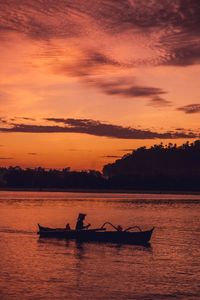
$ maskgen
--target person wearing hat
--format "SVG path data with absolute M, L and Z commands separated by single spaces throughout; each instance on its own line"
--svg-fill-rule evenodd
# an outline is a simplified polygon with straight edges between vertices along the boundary
M 80 212 L 77 220 L 76 227 L 75 229 L 77 230 L 81 230 L 89 228 L 91 225 L 92 224 L 84 225 L 84 221 L 86 214 L 81 213 Z

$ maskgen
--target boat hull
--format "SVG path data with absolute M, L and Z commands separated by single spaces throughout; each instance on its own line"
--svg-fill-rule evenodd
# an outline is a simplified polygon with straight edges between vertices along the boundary
M 38 233 L 40 237 L 49 238 L 56 238 L 70 240 L 75 240 L 83 242 L 85 241 L 106 242 L 126 244 L 145 244 L 149 243 L 153 232 L 154 228 L 148 231 L 129 232 L 121 231 L 110 231 L 82 230 L 78 231 L 74 230 L 56 229 L 49 229 L 40 226 L 40 229 Z

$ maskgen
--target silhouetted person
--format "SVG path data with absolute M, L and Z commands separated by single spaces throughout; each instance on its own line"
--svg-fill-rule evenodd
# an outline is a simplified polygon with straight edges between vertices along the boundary
M 89 228 L 91 224 L 85 225 L 84 226 L 84 221 L 86 214 L 81 213 L 80 212 L 77 220 L 76 227 L 75 229 L 77 230 L 81 230 Z

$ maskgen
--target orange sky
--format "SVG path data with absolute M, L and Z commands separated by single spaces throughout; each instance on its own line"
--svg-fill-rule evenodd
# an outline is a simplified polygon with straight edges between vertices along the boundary
M 199 83 L 200 65 L 200 41 L 199 37 L 200 25 L 198 0 L 155 1 L 135 0 L 125 1 L 104 0 L 98 1 L 67 0 L 53 1 L 9 0 L 0 2 L 0 51 L 1 55 L 0 68 L 0 123 L 0 166 L 19 165 L 25 167 L 39 166 L 60 168 L 69 166 L 73 169 L 101 169 L 103 165 L 114 160 L 137 147 L 162 142 L 180 143 L 199 138 L 200 88 Z

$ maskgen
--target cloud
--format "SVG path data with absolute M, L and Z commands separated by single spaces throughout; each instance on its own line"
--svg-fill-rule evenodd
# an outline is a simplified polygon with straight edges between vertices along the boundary
M 151 100 L 149 105 L 158 106 L 167 106 L 171 105 L 171 102 L 162 98 L 160 95 L 166 94 L 166 91 L 162 90 L 161 88 L 148 86 L 144 86 L 138 85 L 134 82 L 135 78 L 126 77 L 128 78 L 117 77 L 114 77 L 112 78 L 107 80 L 101 79 L 100 78 L 90 79 L 90 83 L 96 86 L 102 90 L 105 93 L 109 95 L 114 95 L 133 98 L 140 97 L 150 98 Z
M 9 128 L 0 128 L 0 132 L 8 133 L 10 132 L 37 133 L 72 133 L 87 134 L 102 137 L 114 138 L 125 139 L 165 139 L 188 138 L 196 138 L 200 136 L 196 133 L 192 132 L 184 132 L 170 131 L 162 133 L 157 132 L 149 130 L 136 129 L 131 127 L 125 127 L 118 125 L 111 124 L 90 119 L 58 118 L 46 118 L 45 120 L 57 123 L 61 123 L 62 126 L 52 125 L 41 125 L 19 124 L 11 124 Z
M 30 155 L 34 156 L 39 154 L 35 152 L 31 152 L 26 154 Z
M 200 113 L 200 104 L 191 104 L 187 105 L 177 108 L 177 110 L 185 112 L 187 114 Z
M 70 8 L 70 1 L 60 1 L 55 4 L 55 0 L 49 0 L 48 2 L 44 0 L 39 1 L 25 0 L 20 0 L 20 5 L 18 0 L 0 1 L 0 14 L 1 18 L 0 27 L 1 31 L 10 31 L 17 32 L 25 34 L 31 38 L 36 39 L 47 39 L 55 37 L 62 37 L 64 36 L 69 37 L 74 35 L 81 31 L 80 23 L 81 13 L 78 14 L 73 8 Z
M 99 74 L 100 70 L 105 67 L 119 67 L 122 65 L 118 61 L 110 57 L 101 51 L 96 49 L 97 50 L 91 49 L 82 49 L 78 55 L 77 53 L 76 59 L 71 62 L 64 63 L 62 62 L 61 64 L 57 63 L 54 67 L 54 71 L 57 73 L 60 73 L 68 75 L 75 77 L 82 77 L 83 81 L 85 76 L 86 77 Z
M 162 107 L 171 106 L 172 104 L 172 102 L 165 99 L 159 96 L 156 96 L 154 97 L 150 100 L 148 104 L 149 106 L 158 107 Z
M 128 97 L 146 97 L 158 95 L 164 93 L 161 89 L 153 87 L 135 86 L 134 85 L 126 87 L 121 85 L 117 85 L 116 83 L 112 85 L 106 85 L 108 84 L 101 85 L 105 92 L 110 95 L 122 95 Z
M 121 77 L 110 77 L 105 79 L 103 75 L 99 76 L 95 76 L 100 72 L 99 68 L 108 67 L 123 67 L 123 65 L 120 66 L 120 63 L 114 60 L 109 58 L 102 53 L 98 52 L 90 52 L 90 55 L 86 56 L 82 58 L 76 63 L 69 66 L 64 64 L 56 68 L 58 72 L 69 74 L 76 76 L 81 77 L 82 81 L 88 85 L 95 87 L 99 89 L 104 93 L 111 96 L 127 97 L 132 98 L 140 97 L 147 98 L 152 98 L 149 105 L 154 106 L 167 106 L 171 105 L 171 101 L 166 100 L 160 96 L 167 93 L 167 92 L 158 87 L 146 86 L 140 85 L 135 82 L 136 81 L 134 77 L 127 76 Z
M 29 117 L 12 117 L 14 118 L 10 118 L 10 122 L 11 120 L 14 124 L 14 122 L 19 122 L 19 120 L 32 121 L 36 121 L 36 119 Z M 7 123 L 7 122 L 8 121 L 4 122 Z
M 140 49 L 152 54 L 152 57 L 139 57 L 138 61 L 131 56 L 129 63 L 137 61 L 138 64 L 144 63 L 178 65 L 188 65 L 200 62 L 200 20 L 199 16 L 200 12 L 199 0 L 169 0 L 165 1 L 149 0 L 105 0 L 99 1 L 89 0 L 85 1 L 81 0 L 60 0 L 55 3 L 55 0 L 42 0 L 38 1 L 28 0 L 10 0 L 6 1 L 0 1 L 0 31 L 4 33 L 13 32 L 17 32 L 27 36 L 32 39 L 44 41 L 49 41 L 56 38 L 61 39 L 67 39 L 71 41 L 72 38 L 80 42 L 79 38 L 86 42 L 82 43 L 77 43 L 78 47 L 86 48 L 85 44 L 90 45 L 91 49 L 99 48 L 100 45 L 108 50 L 108 52 L 112 52 L 112 48 L 110 48 L 111 39 L 116 42 L 116 47 L 119 46 L 119 40 L 127 49 L 131 44 L 132 50 L 136 46 Z M 93 55 L 92 60 L 97 64 L 108 63 L 110 64 L 109 60 L 105 61 L 101 55 Z M 115 62 L 119 61 L 119 57 L 114 59 Z M 129 36 L 125 40 L 120 38 Z M 129 54 L 125 60 L 127 61 Z
M 4 118 L 0 117 L 0 123 L 5 124 L 7 124 L 7 120 Z
M 170 55 L 172 56 L 171 59 L 172 60 L 167 61 L 167 65 L 181 66 L 184 67 L 192 65 L 199 64 L 200 62 L 200 40 L 198 41 L 195 37 L 195 40 L 193 41 L 188 40 L 188 44 L 180 47 L 179 45 L 172 47 Z
M 53 118 L 44 118 L 44 120 L 49 121 L 51 121 L 57 123 L 65 123 L 67 119 L 68 120 L 69 119 L 61 118 L 55 118 L 51 117 Z
M 116 0 L 106 0 L 98 1 L 88 0 L 87 2 L 80 0 L 60 0 L 55 4 L 55 0 L 42 0 L 38 1 L 26 0 L 20 0 L 20 6 L 18 0 L 1 1 L 1 23 L 2 29 L 10 29 L 22 31 L 32 34 L 35 27 L 35 33 L 42 35 L 37 29 L 42 28 L 47 35 L 55 33 L 58 34 L 62 32 L 67 35 L 71 28 L 66 32 L 64 30 L 67 22 L 73 28 L 79 28 L 79 23 L 82 18 L 86 17 L 90 18 L 100 24 L 105 30 L 113 32 L 126 29 L 134 26 L 147 28 L 170 25 L 186 28 L 193 27 L 200 23 L 198 14 L 199 10 L 199 4 L 198 0 L 174 0 L 162 1 L 148 0 L 148 4 L 146 0 L 118 0 L 116 6 Z M 53 29 L 48 25 L 54 24 Z
M 95 67 L 99 65 L 105 65 L 118 66 L 121 64 L 119 63 L 113 59 L 109 57 L 105 54 L 99 51 L 95 50 L 87 50 L 84 56 L 88 58 L 84 60 L 85 67 Z
M 12 157 L 0 157 L 0 160 L 11 160 L 15 158 Z
M 131 82 L 131 78 L 109 79 L 115 71 L 119 72 L 140 66 L 155 66 L 159 65 L 182 66 L 187 66 L 200 63 L 200 9 L 199 0 L 169 0 L 165 1 L 149 0 L 104 0 L 100 1 L 86 0 L 58 0 L 55 5 L 55 0 L 42 0 L 38 1 L 28 0 L 9 0 L 0 2 L 0 37 L 3 45 L 3 38 L 12 39 L 12 33 L 21 35 L 34 41 L 36 54 L 40 59 L 49 58 L 48 64 L 53 72 L 79 78 L 85 84 L 99 88 L 103 93 L 112 96 L 135 98 L 137 97 L 150 98 L 148 105 L 155 107 L 166 107 L 171 105 L 172 101 L 166 100 L 164 96 L 167 92 L 158 87 L 144 85 L 139 83 Z M 0 92 L 0 100 L 11 99 L 9 95 Z
M 34 118 L 26 117 L 19 117 L 16 119 L 19 119 L 31 121 L 35 121 L 35 119 Z

